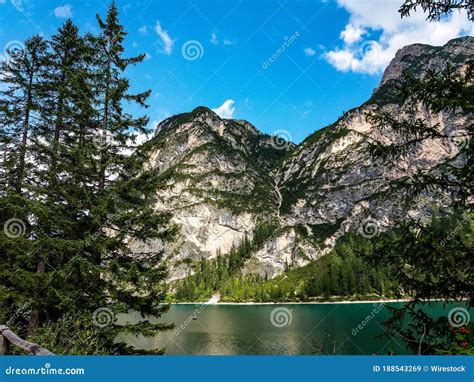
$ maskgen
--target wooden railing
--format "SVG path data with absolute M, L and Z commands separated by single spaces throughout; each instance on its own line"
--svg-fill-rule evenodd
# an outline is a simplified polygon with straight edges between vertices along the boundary
M 4 325 L 0 325 L 0 356 L 8 353 L 11 344 L 16 346 L 32 355 L 38 355 L 42 356 L 47 355 L 53 355 L 55 354 L 46 349 L 34 343 L 29 342 L 19 337 L 6 326 Z

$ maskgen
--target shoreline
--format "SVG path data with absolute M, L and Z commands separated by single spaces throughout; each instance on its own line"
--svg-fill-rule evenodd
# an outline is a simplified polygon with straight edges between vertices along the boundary
M 329 304 L 362 304 L 385 303 L 394 303 L 407 302 L 412 299 L 404 298 L 406 299 L 392 299 L 370 300 L 366 300 L 354 301 L 350 300 L 336 301 L 309 301 L 305 302 L 301 301 L 291 302 L 219 302 L 215 303 L 199 302 L 180 302 L 170 303 L 170 305 L 213 305 L 217 306 L 222 305 L 282 305 L 306 305 Z M 443 301 L 440 299 L 434 299 L 428 301 Z

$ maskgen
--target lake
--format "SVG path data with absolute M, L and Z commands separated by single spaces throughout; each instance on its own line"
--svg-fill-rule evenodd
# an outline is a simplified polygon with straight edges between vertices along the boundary
M 149 349 L 165 348 L 168 355 L 277 355 L 342 354 L 350 355 L 367 354 L 386 354 L 390 352 L 397 354 L 410 354 L 401 340 L 397 338 L 390 340 L 385 337 L 379 337 L 383 332 L 382 322 L 390 316 L 386 306 L 377 303 L 331 304 L 281 304 L 259 305 L 208 305 L 176 304 L 159 320 L 151 320 L 152 323 L 161 322 L 174 323 L 177 329 L 162 333 L 152 338 L 122 334 L 117 340 L 123 340 L 141 349 Z M 458 305 L 453 303 L 443 307 L 442 303 L 432 302 L 426 311 L 433 317 L 447 315 L 450 310 Z M 119 323 L 134 322 L 139 318 L 136 314 L 119 317 Z M 387 305 L 398 307 L 403 303 L 387 303 Z

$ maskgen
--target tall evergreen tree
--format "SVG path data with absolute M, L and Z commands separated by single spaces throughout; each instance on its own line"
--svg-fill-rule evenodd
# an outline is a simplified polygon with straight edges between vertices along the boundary
M 2 62 L 1 68 L 3 88 L 0 92 L 0 127 L 2 143 L 1 152 L 1 161 L 2 187 L 0 195 L 0 223 L 3 229 L 0 233 L 0 253 L 2 265 L 0 272 L 0 282 L 5 290 L 0 295 L 0 304 L 5 304 L 13 310 L 30 302 L 33 290 L 30 284 L 30 272 L 35 272 L 35 265 L 32 242 L 26 239 L 31 231 L 31 210 L 32 196 L 36 183 L 32 171 L 36 165 L 32 142 L 38 134 L 40 121 L 39 112 L 41 108 L 41 84 L 44 78 L 44 69 L 47 52 L 47 44 L 40 36 L 34 36 L 25 42 L 24 49 L 6 52 L 9 59 Z
M 129 80 L 122 76 L 128 67 L 142 62 L 145 58 L 145 54 L 128 58 L 123 57 L 124 49 L 123 43 L 126 33 L 118 18 L 118 11 L 114 0 L 109 9 L 105 21 L 97 14 L 97 20 L 101 29 L 100 35 L 94 40 L 95 48 L 95 86 L 99 115 L 101 134 L 98 140 L 103 148 L 101 152 L 101 160 L 99 170 L 99 187 L 102 191 L 106 185 L 108 176 L 116 171 L 113 164 L 119 164 L 123 155 L 122 148 L 130 138 L 129 129 L 142 133 L 146 132 L 145 126 L 148 122 L 148 117 L 135 118 L 124 111 L 123 102 L 134 102 L 141 106 L 146 108 L 146 100 L 150 94 L 150 90 L 137 94 L 129 94 Z
M 402 222 L 394 231 L 375 238 L 374 252 L 369 258 L 372 264 L 393 268 L 393 278 L 401 285 L 401 292 L 412 297 L 410 302 L 400 309 L 392 309 L 392 316 L 386 326 L 388 335 L 403 338 L 411 349 L 419 354 L 446 351 L 453 343 L 457 334 L 455 328 L 450 327 L 448 317 L 430 318 L 424 311 L 423 301 L 435 298 L 446 302 L 467 300 L 466 308 L 474 307 L 473 292 L 472 222 L 473 172 L 473 143 L 470 139 L 474 133 L 473 112 L 473 75 L 474 63 L 471 59 L 463 68 L 456 70 L 448 64 L 440 70 L 430 69 L 421 77 L 407 71 L 398 86 L 399 97 L 407 112 L 405 117 L 395 116 L 388 113 L 370 113 L 367 118 L 375 123 L 377 129 L 391 129 L 399 134 L 402 139 L 398 144 L 384 145 L 379 142 L 372 143 L 371 151 L 374 157 L 389 160 L 402 157 L 418 145 L 428 140 L 439 140 L 450 141 L 451 145 L 460 143 L 459 151 L 455 149 L 454 157 L 447 159 L 438 172 L 419 172 L 407 186 L 410 196 L 415 196 L 427 189 L 438 189 L 451 192 L 457 204 L 462 207 L 465 213 L 436 217 L 430 223 L 415 221 Z M 410 1 L 405 2 L 400 10 L 402 17 L 408 15 L 419 6 L 429 13 L 428 20 L 433 21 L 455 9 L 466 9 L 471 20 L 473 15 L 472 1 L 451 0 L 441 1 Z M 429 114 L 452 113 L 457 112 L 467 116 L 463 132 L 441 131 L 439 124 L 432 127 L 426 118 L 417 117 L 416 110 L 420 107 Z M 405 326 L 407 316 L 412 322 Z M 470 350 L 465 349 L 460 352 L 472 351 L 472 345 Z
M 8 59 L 1 63 L 2 81 L 7 87 L 0 90 L 0 124 L 2 132 L 2 166 L 5 172 L 5 185 L 9 185 L 17 193 L 21 193 L 22 188 L 25 177 L 29 170 L 27 156 L 29 137 L 37 126 L 37 121 L 35 116 L 40 108 L 39 101 L 39 86 L 42 77 L 47 44 L 41 36 L 34 36 L 26 41 L 22 49 L 11 50 L 7 52 Z
M 41 104 L 37 134 L 33 140 L 36 167 L 33 172 L 36 185 L 33 192 L 35 209 L 41 210 L 41 214 L 36 219 L 36 225 L 42 229 L 36 235 L 42 242 L 41 248 L 35 251 L 37 258 L 36 272 L 43 275 L 49 269 L 61 267 L 67 257 L 67 246 L 58 246 L 59 238 L 66 240 L 71 239 L 64 231 L 63 224 L 67 225 L 74 217 L 71 213 L 76 203 L 72 203 L 70 196 L 75 194 L 76 189 L 71 187 L 70 175 L 76 171 L 77 163 L 72 163 L 68 151 L 77 145 L 77 127 L 82 103 L 92 103 L 93 97 L 84 98 L 84 94 L 88 94 L 87 85 L 83 80 L 83 76 L 87 75 L 87 51 L 83 40 L 79 35 L 79 30 L 69 19 L 51 39 L 43 70 L 44 74 L 39 89 Z M 29 324 L 29 334 L 38 327 L 40 320 L 40 309 L 34 305 Z M 93 126 L 93 114 L 88 119 L 89 126 Z M 45 279 L 39 274 L 40 281 Z
M 27 227 L 24 236 L 0 235 L 0 252 L 6 266 L 0 273 L 0 280 L 6 291 L 1 297 L 0 303 L 7 312 L 22 299 L 29 302 L 32 312 L 29 322 L 29 335 L 34 336 L 44 332 L 42 327 L 74 317 L 71 324 L 83 326 L 95 321 L 98 312 L 108 312 L 110 320 L 104 328 L 99 321 L 94 330 L 101 349 L 121 353 L 131 351 L 125 344 L 114 344 L 114 335 L 123 330 L 150 335 L 171 326 L 165 325 L 152 325 L 145 321 L 123 328 L 116 325 L 115 314 L 133 311 L 158 317 L 166 310 L 164 281 L 166 270 L 162 263 L 162 251 L 147 250 L 135 244 L 153 240 L 163 243 L 173 238 L 176 229 L 169 223 L 170 215 L 155 213 L 153 196 L 157 186 L 157 173 L 145 167 L 149 146 L 137 148 L 134 142 L 137 133 L 143 132 L 148 121 L 146 117 L 135 118 L 125 111 L 127 102 L 134 101 L 143 107 L 148 91 L 138 95 L 128 95 L 129 83 L 123 72 L 128 65 L 141 62 L 143 56 L 130 59 L 122 58 L 124 31 L 118 20 L 117 7 L 112 3 L 105 23 L 98 17 L 102 32 L 99 36 L 88 35 L 82 39 L 72 21 L 67 21 L 51 39 L 47 56 L 42 65 L 43 76 L 38 84 L 37 128 L 29 146 L 34 161 L 33 182 L 28 194 L 28 203 L 23 205 L 22 223 Z M 2 97 L 2 111 L 10 105 L 9 98 Z M 10 215 L 13 204 L 12 200 L 4 200 Z M 24 108 L 19 108 L 19 113 L 25 113 Z M 12 185 L 5 193 L 11 193 Z

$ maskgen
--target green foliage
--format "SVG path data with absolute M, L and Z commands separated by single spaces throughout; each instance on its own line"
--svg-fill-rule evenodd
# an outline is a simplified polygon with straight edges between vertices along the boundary
M 224 290 L 232 282 L 233 276 L 240 272 L 246 260 L 250 258 L 251 253 L 261 248 L 266 242 L 271 237 L 278 233 L 278 226 L 275 222 L 269 221 L 265 221 L 258 225 L 256 229 L 252 241 L 245 237 L 237 247 L 232 247 L 228 254 L 222 255 L 218 249 L 216 259 L 210 260 L 203 258 L 194 264 L 194 274 L 185 278 L 186 279 L 177 282 L 176 287 L 175 297 L 177 301 L 203 301 L 211 297 L 213 293 Z
M 463 349 L 454 343 L 455 339 L 447 317 L 431 318 L 424 313 L 423 306 L 424 301 L 434 299 L 446 302 L 457 301 L 468 309 L 473 307 L 474 287 L 474 260 L 473 256 L 474 230 L 473 214 L 469 212 L 459 212 L 454 214 L 435 218 L 428 225 L 415 221 L 402 222 L 394 229 L 381 235 L 373 240 L 373 252 L 365 258 L 372 264 L 393 269 L 390 277 L 400 285 L 403 294 L 411 297 L 411 301 L 402 308 L 391 308 L 392 316 L 386 323 L 387 335 L 402 337 L 415 353 L 430 354 L 444 351 L 449 352 L 454 351 L 453 346 L 459 351 Z M 472 343 L 468 343 L 465 350 L 472 347 Z M 359 253 L 362 257 L 365 253 Z M 406 324 L 408 318 L 410 323 Z
M 323 257 L 302 268 L 288 269 L 283 275 L 271 280 L 265 275 L 252 274 L 244 276 L 239 271 L 246 258 L 245 254 L 250 250 L 261 245 L 271 232 L 271 227 L 266 227 L 268 231 L 262 230 L 261 236 L 256 236 L 252 242 L 244 241 L 239 249 L 231 251 L 230 255 L 225 257 L 219 256 L 216 261 L 201 260 L 199 268 L 194 275 L 185 279 L 178 284 L 176 295 L 177 301 L 202 301 L 210 297 L 214 293 L 219 292 L 223 301 L 237 302 L 246 301 L 264 302 L 326 300 L 342 298 L 361 299 L 370 299 L 384 297 L 395 297 L 399 296 L 397 284 L 391 281 L 389 269 L 370 266 L 359 256 L 354 253 L 363 252 L 369 255 L 372 251 L 372 245 L 365 239 L 353 236 L 348 236 L 338 242 L 331 254 Z
M 142 354 L 163 354 L 163 350 L 149 351 L 139 350 L 125 344 L 116 342 L 115 339 L 119 333 L 127 332 L 134 329 L 126 328 L 116 325 L 111 325 L 101 328 L 94 324 L 90 316 L 78 313 L 74 314 L 68 314 L 62 316 L 56 321 L 47 322 L 35 331 L 30 338 L 30 340 L 41 345 L 56 354 L 75 355 Z M 139 334 L 151 336 L 155 334 L 157 330 L 161 330 L 160 326 L 152 325 L 147 322 L 139 327 Z
M 464 9 L 467 11 L 469 20 L 474 21 L 474 6 L 472 0 L 405 0 L 398 11 L 402 17 L 410 16 L 410 13 L 416 11 L 419 6 L 422 9 L 424 13 L 428 13 L 427 20 L 434 21 L 438 21 L 444 16 L 451 14 L 455 10 L 460 10 Z
M 443 348 L 435 349 L 435 354 L 454 355 L 467 355 L 474 356 L 474 324 L 470 324 L 457 328 L 450 328 L 450 340 L 449 346 Z
M 413 72 L 405 71 L 399 84 L 388 84 L 396 89 L 398 103 L 406 109 L 406 117 L 393 116 L 387 113 L 369 113 L 366 118 L 381 130 L 390 129 L 399 134 L 402 139 L 398 144 L 385 145 L 375 141 L 369 149 L 373 157 L 389 161 L 402 157 L 427 140 L 440 140 L 452 145 L 456 143 L 456 134 L 446 129 L 441 131 L 439 124 L 432 126 L 428 120 L 415 116 L 420 106 L 430 114 L 460 112 L 467 116 L 465 130 L 459 138 L 468 142 L 461 142 L 459 152 L 434 172 L 418 171 L 404 187 L 413 198 L 427 190 L 438 190 L 451 193 L 459 206 L 466 210 L 446 216 L 436 217 L 428 224 L 410 220 L 403 222 L 395 229 L 381 235 L 374 240 L 374 251 L 368 259 L 371 264 L 393 269 L 393 279 L 401 286 L 403 293 L 411 297 L 411 301 L 402 308 L 391 308 L 391 318 L 385 323 L 386 335 L 402 339 L 415 354 L 472 354 L 472 340 L 469 329 L 462 327 L 462 334 L 451 327 L 447 317 L 431 318 L 424 313 L 423 301 L 435 298 L 447 302 L 455 300 L 469 308 L 473 306 L 474 281 L 472 203 L 473 144 L 470 140 L 474 130 L 472 119 L 474 92 L 472 77 L 473 73 L 473 62 L 467 57 L 458 57 L 454 64 L 467 63 L 461 71 L 450 66 L 451 58 L 447 57 L 444 70 L 429 69 L 420 76 Z M 436 1 L 426 0 L 406 0 L 400 9 L 401 16 L 407 16 L 419 6 L 428 14 L 427 20 L 439 20 L 443 15 L 451 13 L 453 9 L 466 9 L 471 20 L 474 9 L 471 1 L 457 0 Z
M 435 298 L 451 300 L 457 300 L 468 297 L 474 297 L 474 261 L 472 255 L 472 251 L 474 239 L 474 229 L 473 214 L 468 212 L 463 213 L 459 212 L 455 214 L 436 218 L 428 225 L 415 221 L 402 222 L 397 228 L 381 235 L 374 242 L 374 255 L 368 258 L 374 264 L 393 267 L 394 271 L 393 275 L 403 287 L 406 294 L 413 295 L 416 300 Z
M 257 301 L 261 302 L 284 301 L 294 301 L 327 300 L 345 298 L 355 299 L 389 297 L 395 296 L 397 291 L 397 285 L 391 282 L 388 270 L 384 270 L 369 266 L 359 257 L 355 256 L 354 250 L 370 252 L 372 248 L 367 240 L 352 236 L 348 236 L 339 242 L 331 253 L 315 261 L 304 267 L 289 270 L 282 275 L 269 281 L 264 277 L 255 275 L 237 277 L 223 287 L 223 300 L 230 301 Z
M 31 315 L 18 329 L 30 336 L 58 331 L 71 321 L 84 329 L 84 336 L 102 333 L 90 348 L 100 352 L 128 351 L 126 347 L 112 344 L 106 332 L 114 328 L 91 328 L 92 315 L 97 308 L 106 307 L 116 314 L 134 311 L 158 317 L 168 309 L 159 303 L 165 301 L 166 291 L 163 282 L 166 276 L 161 252 L 140 249 L 132 251 L 130 242 L 154 240 L 171 241 L 176 232 L 169 215 L 154 212 L 154 194 L 160 181 L 154 170 L 143 170 L 148 148 L 137 149 L 134 142 L 137 134 L 143 132 L 148 121 L 146 117 L 135 118 L 124 110 L 125 103 L 135 103 L 142 107 L 149 93 L 129 94 L 129 82 L 124 73 L 128 66 L 140 63 L 145 56 L 123 58 L 125 32 L 119 21 L 116 5 L 112 2 L 105 21 L 98 17 L 100 34 L 80 36 L 78 28 L 68 20 L 48 42 L 36 36 L 26 42 L 27 52 L 18 59 L 2 63 L 2 88 L 7 89 L 0 93 L 0 132 L 5 143 L 5 160 L 0 163 L 0 172 L 8 179 L 0 190 L 0 286 L 0 316 L 9 319 L 21 305 L 31 305 Z M 141 332 L 152 330 L 142 323 L 134 328 Z M 9 229 L 13 220 L 17 223 L 18 233 Z M 160 326 L 152 329 L 163 330 L 172 326 Z M 84 342 L 79 341 L 77 351 L 83 348 Z M 56 346 L 60 354 L 63 342 Z

